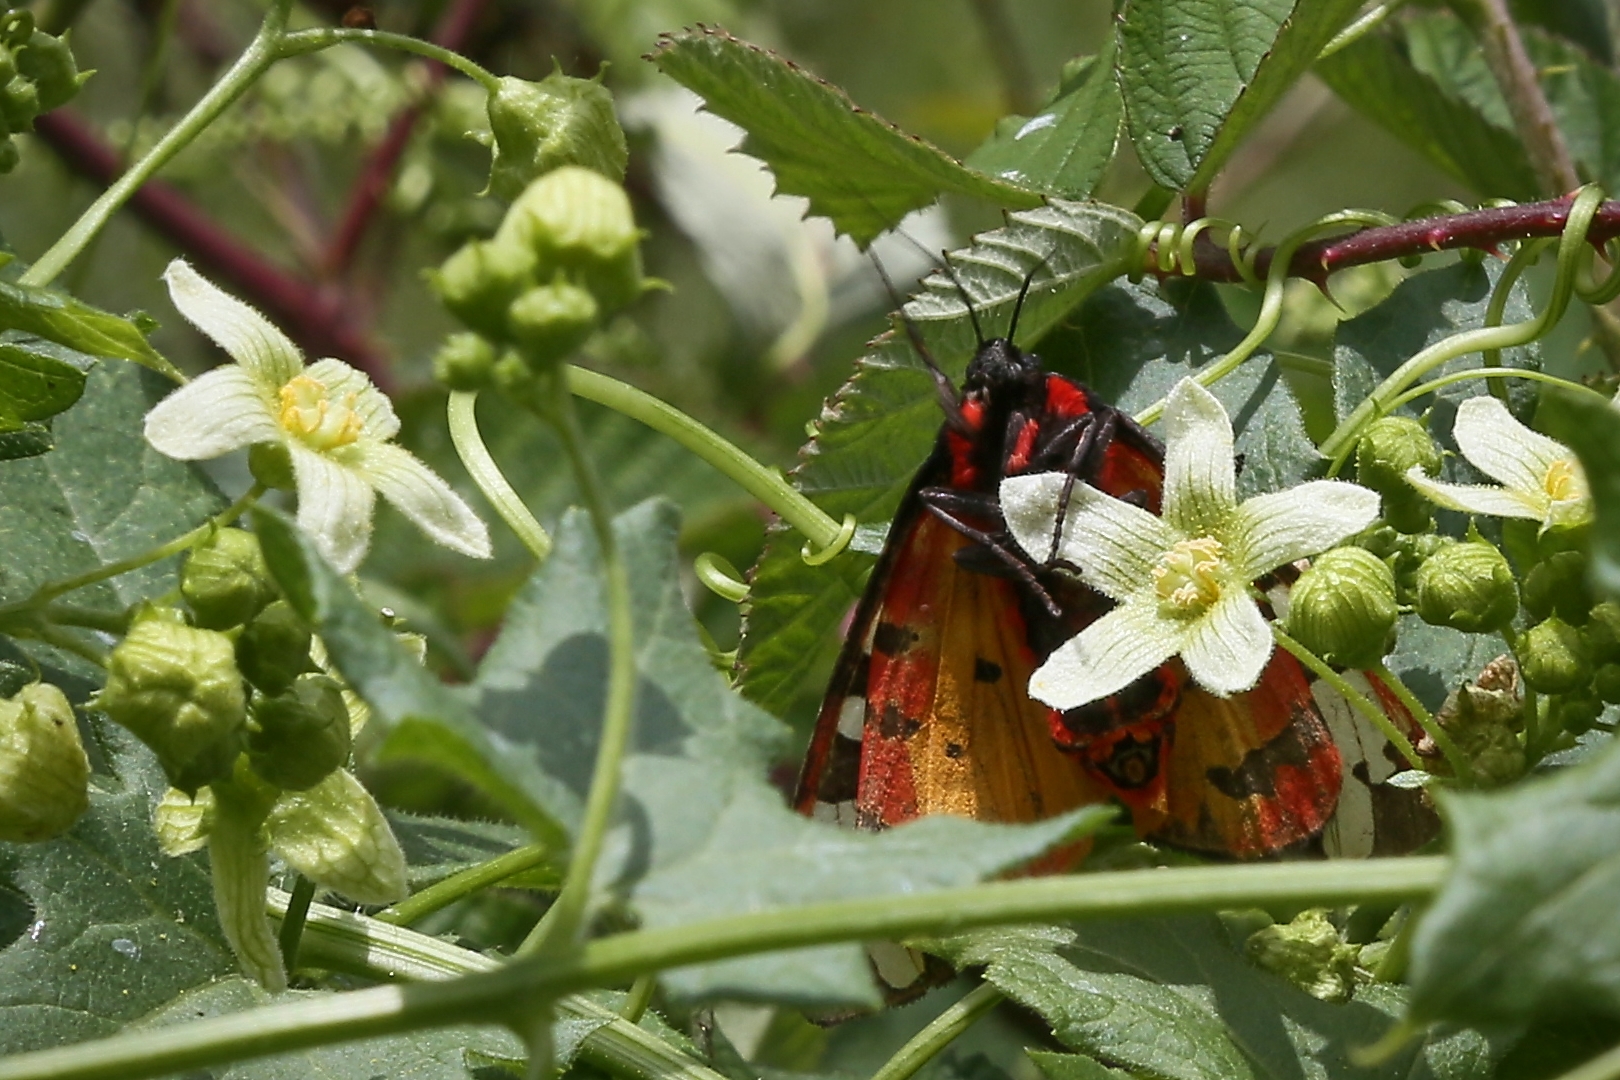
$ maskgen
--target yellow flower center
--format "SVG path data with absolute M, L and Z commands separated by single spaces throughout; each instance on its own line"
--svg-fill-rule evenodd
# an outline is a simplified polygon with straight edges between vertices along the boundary
M 1546 493 L 1552 501 L 1557 502 L 1580 497 L 1584 494 L 1582 480 L 1572 459 L 1558 459 L 1550 466 L 1543 480 L 1543 486 Z
M 1202 613 L 1219 598 L 1221 593 L 1222 545 L 1215 538 L 1209 536 L 1178 542 L 1162 556 L 1152 572 L 1162 612 L 1169 615 L 1187 617 Z
M 353 408 L 357 395 L 351 392 L 338 402 L 330 398 L 328 389 L 322 382 L 307 375 L 299 375 L 283 386 L 279 393 L 281 408 L 279 419 L 281 426 L 313 449 L 329 450 L 357 442 L 365 425 Z

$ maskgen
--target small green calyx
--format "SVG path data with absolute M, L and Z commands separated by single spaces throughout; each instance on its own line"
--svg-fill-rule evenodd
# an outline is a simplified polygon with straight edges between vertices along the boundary
M 285 445 L 278 442 L 266 442 L 253 444 L 249 449 L 248 461 L 250 473 L 256 482 L 274 490 L 296 491 L 296 480 L 292 465 L 290 453 Z
M 449 336 L 433 358 L 434 378 L 453 392 L 476 392 L 490 385 L 496 360 L 496 353 L 493 345 L 478 333 L 463 332 Z
M 1517 613 L 1518 603 L 1517 588 L 1511 568 L 1499 549 L 1482 539 L 1444 545 L 1427 558 L 1415 574 L 1415 606 L 1421 618 L 1432 625 L 1445 626 L 1471 633 L 1491 633 L 1506 627 Z
M 229 774 L 245 740 L 246 699 L 230 638 L 219 632 L 185 626 L 155 613 L 139 620 L 108 658 L 106 683 L 94 704 L 153 749 L 173 786 L 189 793 Z
M 0 172 L 8 172 L 16 165 L 19 155 L 10 134 L 32 131 L 36 117 L 71 100 L 90 76 L 89 72 L 80 73 L 65 37 L 55 37 L 35 28 L 31 13 L 19 10 L 0 15 Z
M 583 166 L 615 180 L 623 180 L 628 158 L 626 139 L 616 117 L 611 93 L 597 80 L 577 79 L 557 72 L 536 83 L 512 77 L 501 78 L 487 105 L 494 145 L 489 187 L 496 196 L 513 200 L 533 179 L 567 165 Z
M 636 299 L 644 289 L 640 256 L 640 231 L 636 227 L 629 199 L 621 185 L 588 168 L 565 166 L 536 179 L 514 202 L 498 230 L 493 243 L 519 245 L 533 251 L 539 259 L 539 278 L 550 279 L 559 271 L 590 291 L 606 316 L 615 313 Z
M 1525 752 L 1516 732 L 1521 729 L 1523 701 L 1520 691 L 1518 666 L 1511 656 L 1503 656 L 1486 665 L 1476 681 L 1467 683 L 1450 693 L 1435 719 L 1451 736 L 1471 764 L 1476 782 L 1483 787 L 1493 787 L 1517 779 L 1526 769 Z M 1437 748 L 1426 738 L 1418 744 L 1433 773 L 1449 773 L 1449 767 Z
M 194 615 L 197 625 L 206 629 L 225 630 L 245 624 L 275 598 L 277 590 L 255 535 L 243 529 L 221 528 L 188 556 L 181 575 L 181 591 Z
M 251 713 L 255 728 L 248 736 L 248 756 L 256 776 L 282 790 L 301 791 L 315 786 L 347 761 L 352 747 L 349 714 L 338 682 L 324 675 L 306 675 L 297 679 L 287 691 L 279 696 L 256 698 Z
M 536 270 L 535 253 L 524 245 L 475 240 L 468 243 L 450 256 L 438 270 L 429 273 L 429 278 L 447 308 L 471 329 L 494 342 L 508 341 L 506 313 L 510 303 L 533 283 Z
M 310 655 L 312 636 L 310 628 L 287 601 L 277 600 L 264 608 L 243 630 L 236 640 L 235 655 L 238 669 L 251 685 L 263 693 L 272 696 L 284 693 L 300 675 L 316 670 Z
M 1438 472 L 1442 461 L 1441 453 L 1423 424 L 1408 417 L 1388 416 L 1368 427 L 1357 447 L 1356 457 L 1358 482 L 1382 495 L 1384 521 L 1403 533 L 1419 533 L 1428 530 L 1433 521 L 1428 502 L 1405 480 L 1409 470 L 1416 467 L 1432 477 Z
M 598 324 L 600 311 L 591 293 L 559 277 L 551 284 L 532 288 L 516 299 L 508 309 L 508 321 L 512 338 L 516 341 L 527 364 L 537 370 L 547 369 L 564 360 L 583 344 Z
M 1327 662 L 1352 669 L 1377 665 L 1393 646 L 1395 624 L 1399 613 L 1393 571 L 1382 559 L 1362 547 L 1340 547 L 1317 557 L 1291 590 L 1286 631 Z
M 1524 580 L 1522 594 L 1523 606 L 1531 618 L 1539 620 L 1555 614 L 1561 619 L 1574 625 L 1585 625 L 1595 600 L 1587 583 L 1587 561 L 1583 552 L 1563 551 L 1551 555 L 1531 568 Z
M 88 808 L 89 763 L 81 742 L 73 710 L 62 691 L 54 685 L 38 682 L 25 686 L 13 696 L 0 700 L 0 841 L 32 843 L 49 839 L 67 830 Z
M 265 825 L 273 847 L 289 865 L 322 888 L 331 889 L 355 902 L 386 905 L 402 898 L 407 894 L 406 861 L 388 821 L 369 792 L 346 770 L 338 769 L 308 791 L 284 794 L 276 803 Z
M 1517 651 L 1521 673 L 1527 685 L 1539 692 L 1549 694 L 1569 693 L 1585 687 L 1592 677 L 1590 655 L 1580 631 L 1553 615 L 1532 627 L 1521 636 Z
M 1594 692 L 1587 691 L 1558 697 L 1552 713 L 1555 723 L 1570 734 L 1578 736 L 1593 728 L 1604 712 L 1604 704 Z
M 1323 909 L 1310 909 L 1295 917 L 1291 922 L 1265 927 L 1248 936 L 1244 951 L 1251 961 L 1281 977 L 1320 1000 L 1332 1002 L 1349 1001 L 1355 986 L 1355 965 L 1359 949 L 1344 943 Z

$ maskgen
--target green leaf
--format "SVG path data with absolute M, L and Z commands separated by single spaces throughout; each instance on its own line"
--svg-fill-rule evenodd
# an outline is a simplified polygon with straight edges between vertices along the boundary
M 1036 193 L 967 168 L 942 151 L 856 106 L 843 92 L 775 54 L 736 39 L 719 29 L 702 28 L 663 35 L 650 57 L 663 72 L 704 98 L 707 109 L 747 131 L 741 150 L 768 163 L 776 179 L 778 194 L 808 196 L 811 212 L 829 218 L 839 232 L 847 233 L 862 247 L 910 213 L 932 203 L 941 193 L 952 192 L 1009 207 L 1034 207 L 1041 202 Z
M 1533 24 L 1582 48 L 1603 64 L 1613 64 L 1613 44 L 1609 12 L 1604 0 L 1512 0 L 1509 6 L 1514 18 L 1523 24 Z
M 855 376 L 830 400 L 794 477 L 799 487 L 835 519 L 852 512 L 863 525 L 880 525 L 891 517 L 915 470 L 929 453 L 942 420 L 932 376 L 902 333 L 883 336 L 856 364 Z M 986 334 L 1004 333 L 1022 285 L 1034 267 L 1041 266 L 1019 319 L 1018 338 L 1027 343 L 1047 333 L 1095 289 L 1123 272 L 1141 222 L 1134 215 L 1102 205 L 1054 201 L 1048 208 L 1011 215 L 1008 226 L 980 236 L 974 245 L 950 259 Z M 773 712 L 783 713 L 803 691 L 811 674 L 825 668 L 834 628 L 852 603 L 869 560 L 849 553 L 825 567 L 807 567 L 800 558 L 801 536 L 774 530 L 754 575 L 741 652 L 742 688 L 749 697 Z M 906 309 L 942 371 L 959 379 L 978 344 L 967 307 L 952 282 L 935 274 Z M 871 535 L 858 541 L 869 555 L 881 547 Z
M 1566 424 L 1561 432 L 1581 462 L 1591 490 L 1596 516 L 1592 531 L 1592 548 L 1589 572 L 1595 585 L 1610 596 L 1620 596 L 1620 415 L 1613 406 L 1598 402 L 1585 395 L 1558 393 L 1558 402 L 1574 422 Z
M 484 1059 L 515 1061 L 525 1056 L 521 1042 L 503 1027 L 470 1025 L 417 1031 L 404 1035 L 363 1040 L 258 1058 L 186 1076 L 201 1080 L 294 1080 L 315 1077 L 325 1080 L 467 1080 L 469 1064 Z M 336 1000 L 338 995 L 328 991 L 295 991 L 273 997 L 249 980 L 236 977 L 205 984 L 182 994 L 153 1015 L 132 1026 L 132 1030 L 150 1030 L 176 1027 L 201 1019 L 225 1016 L 276 1003 Z
M 1470 634 L 1446 627 L 1434 626 L 1424 622 L 1413 613 L 1401 617 L 1397 624 L 1397 646 L 1387 659 L 1387 665 L 1418 698 L 1432 711 L 1438 710 L 1449 693 L 1466 681 L 1476 680 L 1486 664 L 1510 650 L 1498 634 Z
M 1448 93 L 1432 75 L 1418 69 L 1391 33 L 1375 32 L 1364 36 L 1316 64 L 1315 72 L 1346 102 L 1429 159 L 1459 183 L 1482 196 L 1527 200 L 1538 197 L 1539 182 L 1518 138 L 1492 122 L 1477 107 Z
M 42 455 L 54 449 L 55 444 L 50 425 L 46 423 L 25 422 L 16 430 L 0 432 L 0 462 Z
M 407 860 L 409 885 L 413 892 L 442 879 L 481 864 L 531 842 L 531 837 L 522 829 L 505 823 L 422 816 L 389 811 L 387 816 Z M 534 886 L 555 887 L 558 879 L 554 869 L 544 867 L 502 880 L 502 888 Z
M 97 309 L 63 293 L 0 279 L 0 330 L 22 331 L 92 356 L 127 359 L 179 381 L 179 374 L 167 360 L 150 346 L 140 328 L 132 321 Z
M 1114 47 L 1110 36 L 1099 54 L 1080 61 L 1064 79 L 1055 96 L 1033 118 L 1011 116 L 999 121 L 993 134 L 965 159 L 966 166 L 1022 186 L 1064 198 L 1081 199 L 1092 196 L 1115 154 L 1124 107 L 1113 71 Z
M 1102 1065 L 1091 1058 L 1082 1055 L 1030 1050 L 1027 1054 L 1048 1080 L 1132 1080 L 1131 1074 Z
M 1420 1022 L 1440 1018 L 1476 1023 L 1589 1014 L 1620 1016 L 1620 866 L 1620 747 L 1612 744 L 1585 762 L 1549 779 L 1534 780 L 1493 795 L 1442 793 L 1440 806 L 1451 830 L 1452 869 L 1412 938 L 1412 1018 Z
M 1238 144 L 1296 80 L 1309 68 L 1322 48 L 1358 9 L 1360 0 L 1131 0 L 1122 6 L 1118 24 L 1119 72 L 1131 140 L 1143 165 L 1157 184 L 1175 190 L 1205 191 Z
M 480 723 L 461 694 L 452 691 L 427 672 L 382 622 L 379 613 L 359 599 L 346 579 L 327 563 L 288 516 L 261 506 L 253 510 L 253 521 L 269 568 L 290 604 L 313 626 L 325 644 L 332 663 L 372 710 L 372 721 L 388 732 L 381 755 L 429 760 L 475 785 L 495 799 L 540 842 L 566 848 L 566 834 L 559 822 L 544 809 L 558 785 L 532 758 Z
M 89 812 L 63 837 L 37 845 L 0 844 L 0 884 L 25 898 L 32 910 L 18 937 L 0 951 L 0 1053 L 12 1053 L 110 1035 L 198 984 L 230 973 L 236 967 L 216 921 L 206 859 L 196 856 L 170 858 L 160 852 L 151 825 L 152 806 L 168 786 L 150 753 L 122 728 L 103 722 L 94 728 L 112 771 L 95 773 Z
M 68 350 L 61 350 L 37 339 L 0 340 L 0 429 L 15 430 L 25 422 L 46 420 L 72 406 L 83 393 L 87 372 L 94 363 L 89 358 Z
M 1313 1076 L 1328 1080 L 1409 1080 L 1413 1077 L 1485 1080 L 1500 1049 L 1473 1031 L 1437 1030 L 1371 1068 L 1351 1065 L 1353 1051 L 1373 1043 L 1393 1025 L 1403 1006 L 1404 990 L 1388 984 L 1363 985 L 1347 1005 L 1322 1002 L 1247 961 L 1219 918 L 1197 918 L 1091 922 L 1072 932 L 1055 928 L 998 929 L 966 935 L 942 944 L 948 957 L 961 964 L 987 964 L 984 978 L 1045 1018 L 1061 1042 L 1102 1064 L 1165 1080 L 1227 1080 L 1245 1077 Z M 1088 1077 L 1077 1064 L 1068 1075 Z

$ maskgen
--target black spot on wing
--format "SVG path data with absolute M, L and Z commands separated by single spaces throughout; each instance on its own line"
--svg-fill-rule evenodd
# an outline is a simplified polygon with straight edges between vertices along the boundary
M 917 642 L 919 636 L 913 629 L 889 622 L 879 622 L 874 632 L 873 650 L 884 655 L 893 656 L 904 652 Z
M 1003 675 L 1003 669 L 999 664 L 978 656 L 975 660 L 973 677 L 975 681 L 984 683 L 993 684 L 999 681 Z
M 828 803 L 846 802 L 857 798 L 861 747 L 860 741 L 840 735 L 835 735 L 816 796 L 818 801 Z
M 921 723 L 917 718 L 907 716 L 895 705 L 891 703 L 884 706 L 879 716 L 878 731 L 881 736 L 888 739 L 909 739 L 920 729 Z
M 1255 796 L 1271 797 L 1275 795 L 1274 779 L 1278 768 L 1284 766 L 1304 767 L 1309 763 L 1309 754 L 1300 737 L 1301 725 L 1292 722 L 1267 743 L 1248 752 L 1236 768 L 1217 766 L 1206 770 L 1206 777 L 1214 788 L 1236 801 Z

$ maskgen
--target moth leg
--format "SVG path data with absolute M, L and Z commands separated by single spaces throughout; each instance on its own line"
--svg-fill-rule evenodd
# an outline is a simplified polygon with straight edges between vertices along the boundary
M 972 525 L 958 517 L 949 504 L 957 502 L 956 498 L 940 498 L 936 501 L 935 495 L 949 496 L 960 494 L 936 489 L 923 489 L 919 494 L 926 509 L 947 526 L 973 541 L 995 557 L 1021 582 L 1028 588 L 1052 617 L 1061 618 L 1061 610 L 1046 589 L 1039 581 L 1027 560 L 1014 552 L 996 536 Z
M 1104 414 L 1099 422 L 1088 426 L 1077 442 L 1064 471 L 1065 479 L 1058 503 L 1050 545 L 1045 562 L 1049 565 L 1055 562 L 1075 483 L 1083 471 L 1088 478 L 1094 475 L 1099 465 L 1089 460 L 1096 455 L 1105 452 L 1115 433 L 1118 413 L 1111 409 Z

